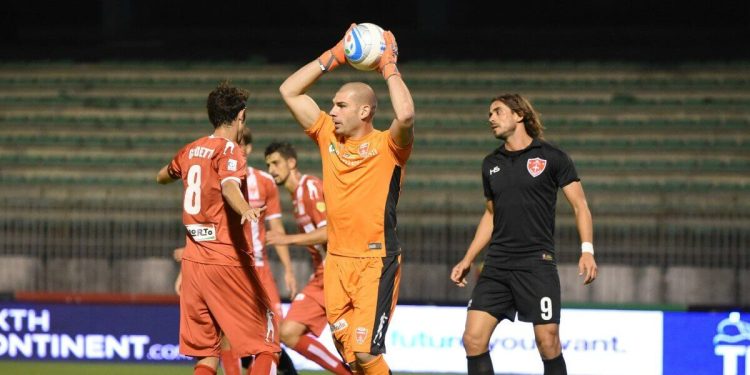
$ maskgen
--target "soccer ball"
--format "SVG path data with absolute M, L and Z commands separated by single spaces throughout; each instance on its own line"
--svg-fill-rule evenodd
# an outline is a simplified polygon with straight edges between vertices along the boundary
M 377 25 L 370 23 L 361 23 L 354 27 L 346 33 L 344 40 L 345 54 L 348 63 L 353 67 L 359 70 L 369 71 L 376 69 L 383 53 L 385 49 L 385 40 L 383 36 L 383 29 Z

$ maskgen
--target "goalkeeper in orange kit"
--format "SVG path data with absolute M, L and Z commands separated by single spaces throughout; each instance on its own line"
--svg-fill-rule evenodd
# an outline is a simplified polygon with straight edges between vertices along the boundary
M 390 370 L 384 358 L 386 333 L 397 301 L 400 278 L 401 248 L 396 233 L 396 207 L 407 161 L 412 151 L 414 135 L 414 103 L 397 67 L 398 50 L 393 34 L 388 30 L 384 34 L 386 46 L 378 67 L 387 84 L 395 116 L 388 130 L 381 131 L 374 128 L 373 121 L 377 108 L 377 99 L 371 87 L 361 82 L 345 83 L 334 96 L 332 109 L 325 114 L 306 92 L 319 78 L 345 62 L 343 40 L 287 78 L 279 90 L 292 114 L 306 133 L 318 145 L 323 165 L 323 180 L 328 218 L 328 251 L 324 273 L 324 287 L 327 318 L 337 347 L 354 372 L 369 374 L 389 374 Z

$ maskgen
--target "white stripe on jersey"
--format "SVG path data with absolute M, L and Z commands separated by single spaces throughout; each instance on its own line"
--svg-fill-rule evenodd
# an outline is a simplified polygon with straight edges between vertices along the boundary
M 279 214 L 267 215 L 265 219 L 267 221 L 278 218 L 281 218 L 282 216 L 282 214 L 280 212 Z
M 312 180 L 307 181 L 308 175 L 303 175 L 298 185 L 296 192 L 298 209 L 298 213 L 300 216 L 305 214 L 305 208 L 303 196 L 305 184 L 308 188 L 308 196 L 312 199 L 317 199 L 318 195 L 318 191 Z M 306 234 L 315 230 L 316 226 L 312 223 L 308 223 L 302 227 Z M 327 222 L 328 221 L 324 220 L 318 223 L 317 229 L 326 226 Z M 324 251 L 323 245 L 318 244 L 313 246 L 315 248 L 319 251 Z
M 264 266 L 264 245 L 260 239 L 260 225 L 265 225 L 265 223 L 260 221 L 252 221 L 251 219 L 250 223 L 253 251 L 256 266 Z M 260 200 L 260 191 L 255 173 L 253 173 L 253 168 L 248 167 L 247 185 L 248 193 L 248 200 Z
M 257 179 L 255 173 L 253 173 L 253 168 L 249 167 L 248 166 L 247 182 L 248 200 L 260 200 L 260 191 Z
M 221 180 L 220 184 L 222 184 L 222 185 L 228 180 L 236 181 L 237 183 L 241 185 L 241 181 L 238 177 L 230 176 L 231 177 L 227 177 Z
M 311 180 L 307 182 L 308 192 L 309 196 L 311 200 L 317 200 L 319 196 L 318 191 L 313 181 Z
M 263 177 L 266 178 L 272 182 L 273 184 L 274 187 L 275 185 L 275 181 L 273 177 L 273 176 L 266 172 L 259 170 L 256 171 Z
M 303 175 L 296 189 L 297 210 L 298 208 L 297 214 L 301 216 L 306 214 L 303 197 L 305 183 L 307 179 L 308 175 Z

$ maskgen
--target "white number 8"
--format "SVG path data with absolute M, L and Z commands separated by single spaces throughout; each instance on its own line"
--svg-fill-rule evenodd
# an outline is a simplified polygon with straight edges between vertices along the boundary
M 548 297 L 543 297 L 540 301 L 540 305 L 542 313 L 541 314 L 541 318 L 544 320 L 550 320 L 552 317 L 553 312 L 552 309 L 552 303 L 550 298 Z
M 189 168 L 187 179 L 187 187 L 185 191 L 184 202 L 184 209 L 188 214 L 195 215 L 199 213 L 201 208 L 201 169 L 200 165 L 194 165 Z

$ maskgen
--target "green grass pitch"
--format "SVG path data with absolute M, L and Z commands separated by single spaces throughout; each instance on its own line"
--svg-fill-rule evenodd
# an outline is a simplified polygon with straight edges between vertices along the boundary
M 0 361 L 0 374 L 15 375 L 47 375 L 51 374 L 60 375 L 98 375 L 102 374 L 107 375 L 188 375 L 192 374 L 192 365 L 188 363 L 179 365 L 171 364 L 139 364 L 76 362 L 44 362 L 22 361 Z M 299 375 L 314 375 L 323 374 L 326 372 L 308 371 L 300 371 Z M 218 374 L 222 374 L 221 369 Z
M 172 364 L 131 364 L 96 362 L 59 362 L 47 361 L 43 362 L 25 361 L 14 361 L 2 360 L 0 363 L 0 374 L 15 375 L 98 375 L 102 374 L 107 375 L 188 375 L 192 374 L 192 365 L 188 363 L 178 365 Z M 299 375 L 319 375 L 328 374 L 325 371 L 299 371 Z M 422 374 L 410 373 L 410 375 L 432 375 L 430 374 Z M 218 374 L 221 375 L 224 373 L 220 370 Z

